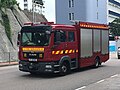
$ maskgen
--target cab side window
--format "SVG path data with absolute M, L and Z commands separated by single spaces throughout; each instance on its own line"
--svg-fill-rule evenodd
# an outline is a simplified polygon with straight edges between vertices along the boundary
M 75 41 L 75 37 L 74 32 L 68 32 L 68 41 L 71 42 Z
M 54 42 L 66 42 L 66 32 L 61 30 L 56 32 L 55 31 L 54 38 Z

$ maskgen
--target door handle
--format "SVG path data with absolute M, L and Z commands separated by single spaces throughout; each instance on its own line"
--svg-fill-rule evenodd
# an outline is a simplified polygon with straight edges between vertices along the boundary
M 64 46 L 67 47 L 67 44 Z

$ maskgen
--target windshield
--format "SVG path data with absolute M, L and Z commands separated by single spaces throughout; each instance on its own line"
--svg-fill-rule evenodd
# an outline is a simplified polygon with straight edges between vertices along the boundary
M 42 32 L 23 32 L 22 35 L 22 45 L 25 46 L 48 46 L 49 44 L 50 35 L 47 34 Z

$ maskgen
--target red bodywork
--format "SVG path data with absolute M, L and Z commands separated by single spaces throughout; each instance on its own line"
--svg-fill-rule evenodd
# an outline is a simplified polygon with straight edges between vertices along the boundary
M 44 58 L 36 60 L 38 61 L 36 62 L 51 62 L 60 61 L 62 57 L 66 56 L 70 58 L 70 62 L 74 59 L 78 60 L 76 61 L 78 65 L 77 68 L 82 67 L 91 66 L 89 65 L 94 65 L 95 63 L 96 56 L 97 57 L 101 58 L 100 59 L 101 64 L 102 62 L 106 62 L 109 58 L 109 51 L 107 54 L 103 54 L 101 53 L 102 51 L 102 43 L 100 43 L 100 47 L 101 47 L 99 52 L 94 52 L 94 43 L 93 45 L 94 41 L 94 36 L 92 36 L 92 56 L 88 57 L 81 57 L 81 38 L 80 40 L 81 34 L 81 28 L 90 29 L 98 29 L 103 30 L 103 29 L 108 31 L 108 27 L 107 25 L 92 23 L 80 22 L 74 25 L 67 25 L 55 24 L 49 23 L 49 24 L 52 28 L 53 31 L 60 30 L 65 31 L 66 33 L 66 37 L 68 40 L 68 32 L 74 32 L 75 36 L 75 41 L 71 42 L 65 41 L 67 42 L 62 42 L 58 45 L 54 45 L 54 33 L 51 34 L 50 38 L 50 42 L 49 46 L 42 46 L 44 47 L 38 46 L 25 46 L 25 47 L 20 45 L 19 50 L 19 60 L 28 61 L 29 58 L 24 58 L 23 55 L 23 49 L 21 48 L 44 48 Z M 100 39 L 100 42 L 102 42 L 102 39 Z M 92 33 L 94 33 L 93 30 Z M 42 24 L 44 24 L 43 22 Z

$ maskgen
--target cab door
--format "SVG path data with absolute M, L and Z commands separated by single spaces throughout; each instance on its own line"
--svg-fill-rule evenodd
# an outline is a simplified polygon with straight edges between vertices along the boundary
M 73 30 L 74 31 L 68 31 L 67 34 L 68 39 L 67 37 L 67 43 L 68 55 L 70 56 L 71 60 L 71 66 L 73 69 L 78 67 L 78 56 L 77 58 L 78 54 L 77 44 L 78 46 L 77 41 L 77 36 L 76 38 L 77 34 L 76 36 L 77 33 Z
M 51 57 L 55 59 L 53 60 L 60 60 L 64 55 L 65 57 L 65 51 L 67 47 L 67 38 L 66 31 L 62 30 L 56 30 L 54 33 L 54 43 L 52 51 L 53 56 L 52 54 L 53 57 Z

